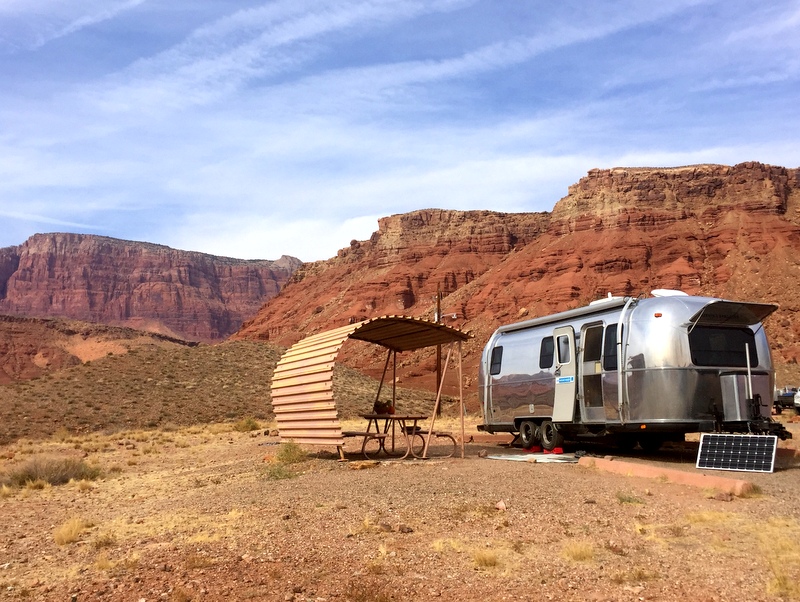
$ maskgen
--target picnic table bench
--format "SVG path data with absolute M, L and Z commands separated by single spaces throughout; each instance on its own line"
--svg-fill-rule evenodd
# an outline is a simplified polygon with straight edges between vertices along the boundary
M 353 437 L 363 437 L 361 452 L 364 457 L 368 459 L 373 459 L 370 457 L 386 446 L 384 442 L 388 435 L 388 433 L 384 433 L 371 431 L 343 431 L 342 436 L 346 438 Z M 379 444 L 378 450 L 375 452 L 367 452 L 367 444 L 373 440 L 378 440 Z

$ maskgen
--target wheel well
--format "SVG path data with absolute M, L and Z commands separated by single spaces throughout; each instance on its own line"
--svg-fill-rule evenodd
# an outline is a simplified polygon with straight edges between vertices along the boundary
M 521 423 L 525 421 L 529 421 L 534 422 L 539 427 L 544 418 L 526 417 L 515 417 L 514 422 L 514 427 L 518 432 L 521 424 Z

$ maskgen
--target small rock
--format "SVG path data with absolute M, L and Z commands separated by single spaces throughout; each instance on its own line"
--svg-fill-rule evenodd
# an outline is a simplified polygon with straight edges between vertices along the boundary
M 488 453 L 487 450 L 480 450 L 478 454 L 479 458 L 483 458 L 487 457 Z
M 405 524 L 400 524 L 398 527 L 398 532 L 401 533 L 408 534 L 406 533 L 411 533 L 413 532 L 413 528 Z
M 733 501 L 734 497 L 734 495 L 728 492 L 720 492 L 715 495 L 713 499 L 718 501 L 729 502 Z
M 502 512 L 506 511 L 506 506 L 505 501 L 501 500 L 496 503 L 496 509 Z

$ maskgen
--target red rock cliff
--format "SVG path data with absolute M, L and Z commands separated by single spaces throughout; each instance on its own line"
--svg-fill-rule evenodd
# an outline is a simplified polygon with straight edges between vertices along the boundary
M 303 266 L 284 289 L 234 336 L 242 338 L 267 338 L 287 346 L 306 335 L 352 321 L 385 314 L 402 314 L 432 317 L 437 287 L 445 293 L 442 309 L 447 322 L 472 330 L 477 338 L 466 347 L 466 374 L 475 372 L 481 347 L 497 325 L 577 307 L 608 294 L 637 295 L 658 288 L 678 288 L 690 293 L 781 304 L 781 310 L 767 322 L 778 365 L 800 379 L 796 363 L 800 353 L 800 303 L 796 289 L 800 270 L 800 170 L 746 162 L 737 166 L 701 165 L 676 168 L 620 168 L 590 171 L 555 206 L 552 213 L 514 214 L 426 210 L 381 219 L 378 230 L 369 241 L 355 241 L 331 260 Z M 427 376 L 433 364 L 430 354 L 421 354 L 400 366 L 404 379 Z M 350 360 L 374 373 L 383 368 L 377 354 L 355 357 L 349 351 Z
M 61 317 L 137 328 L 193 340 L 208 341 L 220 340 L 238 329 L 244 319 L 252 316 L 264 302 L 276 294 L 301 262 L 286 255 L 277 261 L 246 261 L 177 250 L 154 244 L 126 241 L 97 236 L 60 234 L 36 234 L 20 246 L 0 249 L 0 314 L 46 317 Z

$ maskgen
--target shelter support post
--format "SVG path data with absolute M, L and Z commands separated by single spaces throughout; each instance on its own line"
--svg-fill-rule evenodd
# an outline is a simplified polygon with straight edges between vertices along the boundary
M 462 358 L 462 342 L 458 340 L 458 372 L 459 394 L 459 407 L 461 426 L 461 458 L 464 459 L 465 455 L 465 412 L 463 394 Z
M 447 358 L 443 367 L 441 381 L 437 389 L 436 401 L 435 402 L 434 411 L 431 417 L 431 423 L 424 446 L 422 457 L 427 459 L 427 455 L 431 437 L 434 432 L 435 419 L 440 407 L 441 398 L 444 379 L 450 359 L 453 347 L 453 342 L 451 342 L 448 347 Z
M 377 391 L 375 401 L 376 405 L 380 400 L 380 394 L 381 394 L 389 364 L 392 356 L 392 351 L 393 350 L 389 349 L 384 367 L 379 385 Z

